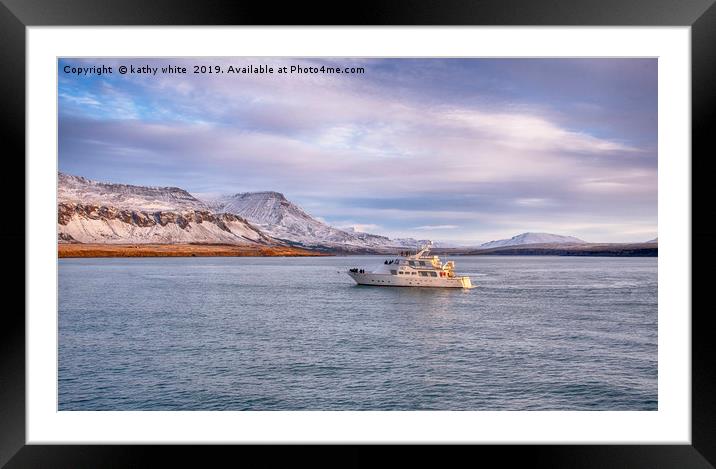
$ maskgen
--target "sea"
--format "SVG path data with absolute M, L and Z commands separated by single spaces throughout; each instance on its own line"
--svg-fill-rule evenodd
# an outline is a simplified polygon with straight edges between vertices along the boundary
M 357 286 L 344 270 L 354 267 L 368 268 L 386 259 L 378 256 L 292 258 L 272 257 L 59 259 L 58 411 L 114 410 L 366 410 L 389 411 L 414 410 L 548 410 L 657 410 L 657 258 L 501 256 L 455 256 L 456 272 L 472 277 L 473 290 L 402 287 Z

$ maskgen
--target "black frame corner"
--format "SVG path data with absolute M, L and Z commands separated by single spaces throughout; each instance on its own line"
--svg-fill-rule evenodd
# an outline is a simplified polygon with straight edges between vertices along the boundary
M 27 26 L 94 25 L 104 26 L 149 25 L 429 25 L 690 26 L 692 45 L 692 252 L 699 245 L 698 257 L 692 257 L 692 301 L 701 298 L 710 281 L 707 270 L 716 255 L 708 246 L 716 240 L 716 231 L 707 221 L 716 217 L 716 210 L 703 184 L 696 185 L 696 178 L 706 178 L 714 146 L 711 125 L 716 109 L 716 0 L 557 0 L 553 1 L 503 0 L 433 2 L 428 0 L 383 2 L 369 0 L 338 10 L 331 7 L 313 8 L 303 2 L 277 7 L 270 3 L 219 1 L 204 4 L 185 1 L 157 0 L 152 2 L 95 0 L 0 0 L 0 62 L 4 71 L 1 82 L 4 109 L 0 116 L 6 136 L 3 142 L 14 150 L 6 152 L 6 161 L 5 201 L 25 190 L 25 163 L 12 155 L 25 153 L 25 90 L 26 30 Z M 534 467 L 715 467 L 716 459 L 716 362 L 711 342 L 714 320 L 708 308 L 698 307 L 692 306 L 692 445 L 471 446 L 458 448 L 454 456 L 474 458 L 476 451 L 482 460 L 493 455 L 506 462 L 527 458 Z M 233 447 L 82 445 L 25 445 L 25 310 L 7 306 L 0 331 L 0 467 L 55 467 L 148 466 L 168 458 L 199 462 L 222 461 Z M 0 224 L 1 239 L 9 246 L 25 245 L 24 210 L 21 222 Z M 335 463 L 371 463 L 362 447 L 345 450 L 333 446 L 329 454 L 341 450 L 341 460 L 326 456 L 319 459 Z M 19 295 L 26 278 L 14 272 L 5 281 L 7 291 Z M 18 262 L 24 274 L 26 252 L 9 248 L 10 266 Z M 243 460 L 254 455 L 265 459 L 269 453 L 261 449 L 240 448 Z M 425 449 L 411 446 L 410 452 L 418 457 Z M 293 453 L 304 453 L 293 446 Z

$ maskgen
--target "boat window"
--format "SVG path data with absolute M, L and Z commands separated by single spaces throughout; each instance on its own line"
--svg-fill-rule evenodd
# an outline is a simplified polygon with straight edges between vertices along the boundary
M 411 266 L 415 266 L 415 261 L 410 261 L 407 263 Z
M 425 271 L 421 271 L 420 274 L 422 276 L 428 276 L 429 273 Z
M 435 272 L 430 272 L 430 276 L 435 277 L 437 277 L 437 273 Z
M 397 275 L 397 270 L 390 270 L 391 274 L 393 275 Z
M 426 262 L 425 261 L 421 261 L 418 263 L 422 266 L 425 266 L 426 264 Z
M 413 275 L 414 275 L 418 274 L 415 272 L 410 273 Z

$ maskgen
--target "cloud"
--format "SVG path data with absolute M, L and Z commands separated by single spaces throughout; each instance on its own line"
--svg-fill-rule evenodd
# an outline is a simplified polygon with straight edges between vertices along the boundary
M 519 198 L 514 200 L 515 205 L 530 207 L 543 207 L 551 205 L 553 203 L 549 199 L 541 198 Z
M 425 225 L 421 226 L 415 227 L 412 229 L 419 230 L 450 230 L 459 228 L 459 226 L 457 225 Z
M 59 169 L 98 179 L 150 185 L 174 185 L 198 192 L 280 191 L 315 215 L 335 223 L 392 233 L 447 229 L 454 238 L 486 236 L 530 222 L 567 219 L 593 227 L 592 220 L 616 220 L 614 227 L 649 221 L 656 226 L 657 167 L 656 163 L 655 68 L 650 61 L 548 60 L 488 60 L 210 58 L 202 59 L 140 59 L 144 63 L 267 64 L 275 67 L 289 63 L 309 65 L 361 63 L 367 73 L 359 76 L 277 75 L 114 77 L 82 81 L 59 75 Z M 117 66 L 124 58 L 103 61 Z M 76 61 L 98 63 L 95 58 Z
M 445 113 L 444 117 L 467 129 L 508 147 L 525 150 L 559 150 L 580 153 L 601 153 L 634 152 L 640 151 L 639 149 L 616 141 L 595 137 L 584 132 L 570 130 L 559 126 L 543 117 L 520 113 L 489 113 L 472 110 L 457 110 Z
M 355 223 L 337 222 L 332 224 L 339 228 L 347 231 L 351 231 L 364 233 L 377 232 L 383 229 L 380 225 L 375 224 Z
M 96 98 L 89 94 L 79 95 L 74 95 L 67 93 L 60 93 L 59 96 L 60 99 L 66 102 L 82 106 L 90 105 L 88 106 L 97 106 L 101 104 Z

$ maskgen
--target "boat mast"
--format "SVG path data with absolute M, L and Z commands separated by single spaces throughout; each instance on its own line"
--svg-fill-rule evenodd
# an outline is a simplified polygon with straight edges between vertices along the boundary
M 415 256 L 416 258 L 420 258 L 423 254 L 429 252 L 431 247 L 432 247 L 432 241 L 429 241 L 423 245 Z

